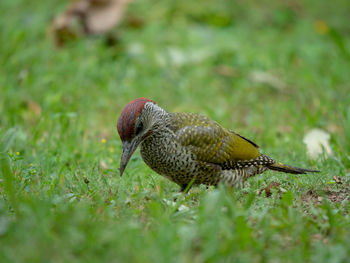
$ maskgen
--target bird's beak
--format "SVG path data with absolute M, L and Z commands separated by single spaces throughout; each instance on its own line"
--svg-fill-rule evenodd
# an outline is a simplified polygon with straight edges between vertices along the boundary
M 122 176 L 125 169 L 132 155 L 138 146 L 139 144 L 139 142 L 135 141 L 127 142 L 129 141 L 124 141 L 122 144 L 122 154 L 120 164 L 120 176 Z

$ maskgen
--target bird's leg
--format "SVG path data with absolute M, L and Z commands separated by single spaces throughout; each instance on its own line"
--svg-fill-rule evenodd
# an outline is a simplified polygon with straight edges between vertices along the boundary
M 180 187 L 181 187 L 180 192 L 183 193 L 187 194 L 191 188 L 195 181 L 196 177 L 193 177 L 189 183 L 187 184 L 181 184 Z
M 183 193 L 187 194 L 191 188 L 191 184 L 189 187 L 189 184 L 184 184 L 180 186 L 182 187 L 181 188 L 179 192 L 182 193 Z
M 173 200 L 175 202 L 177 201 L 178 197 L 183 195 L 184 194 L 186 195 L 188 192 L 190 188 L 189 186 L 188 188 L 188 184 L 184 184 L 179 186 L 181 187 L 179 191 L 175 196 Z
M 245 186 L 245 180 L 246 179 L 242 178 L 239 183 L 240 188 L 242 188 L 242 190 Z

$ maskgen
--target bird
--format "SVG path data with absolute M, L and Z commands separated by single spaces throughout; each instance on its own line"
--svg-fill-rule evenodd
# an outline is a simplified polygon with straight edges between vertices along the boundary
M 179 185 L 181 191 L 187 191 L 193 186 L 202 184 L 216 186 L 220 183 L 233 187 L 244 187 L 244 182 L 249 178 L 269 170 L 293 174 L 302 174 L 320 171 L 295 167 L 279 162 L 268 156 L 261 153 L 257 144 L 233 131 L 223 127 L 208 117 L 194 113 L 169 112 L 160 107 L 155 101 L 145 98 L 138 98 L 129 102 L 122 111 L 117 121 L 117 130 L 122 143 L 122 153 L 120 163 L 120 176 L 122 176 L 131 157 L 140 144 L 141 159 L 154 171 Z

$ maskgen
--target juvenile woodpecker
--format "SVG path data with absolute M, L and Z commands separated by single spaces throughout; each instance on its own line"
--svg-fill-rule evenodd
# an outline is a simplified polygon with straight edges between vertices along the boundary
M 191 113 L 170 113 L 158 106 L 154 101 L 144 98 L 138 98 L 128 103 L 123 110 L 117 122 L 117 129 L 122 142 L 122 153 L 120 165 L 120 175 L 121 177 L 130 158 L 139 145 L 141 145 L 141 155 L 146 164 L 157 173 L 178 184 L 183 191 L 189 185 L 217 185 L 220 181 L 234 187 L 243 185 L 244 181 L 250 177 L 263 172 L 269 169 L 282 172 L 296 174 L 301 174 L 318 171 L 289 166 L 281 163 L 259 152 L 259 148 L 257 144 L 234 132 L 224 128 L 214 121 L 204 116 Z

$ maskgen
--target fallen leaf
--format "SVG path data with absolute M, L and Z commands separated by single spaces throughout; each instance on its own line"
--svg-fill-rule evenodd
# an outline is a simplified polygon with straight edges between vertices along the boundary
M 286 88 L 287 85 L 281 80 L 276 76 L 268 72 L 260 71 L 253 71 L 250 75 L 250 79 L 254 82 L 260 84 L 264 84 L 276 89 L 280 90 Z
M 127 4 L 133 0 L 78 0 L 76 1 L 72 0 L 64 12 L 56 17 L 51 25 L 50 32 L 52 35 L 56 46 L 60 47 L 67 41 L 76 39 L 78 36 L 94 34 L 103 34 L 110 30 L 120 23 L 123 17 Z M 79 22 L 81 28 L 75 28 L 75 22 Z
M 158 185 L 156 185 L 156 191 L 159 195 L 160 191 L 160 186 Z
M 265 195 L 266 197 L 270 197 L 272 195 L 272 191 L 270 191 L 274 188 L 278 188 L 281 184 L 277 182 L 273 182 L 275 181 L 272 182 L 266 187 L 259 190 L 258 194 L 260 194 L 264 191 L 265 191 Z M 284 188 L 283 190 L 285 190 Z
M 333 178 L 336 184 L 343 184 L 340 177 L 338 176 L 333 176 Z
M 85 14 L 85 20 L 86 28 L 90 34 L 100 34 L 110 30 L 116 25 L 119 24 L 122 18 L 127 4 L 131 3 L 131 0 L 92 0 L 88 1 L 86 0 L 89 4 Z
M 321 191 L 324 193 L 324 197 L 334 203 L 342 203 L 345 199 L 345 201 L 348 199 L 349 195 L 349 189 L 342 189 L 338 191 L 332 191 L 327 188 Z M 311 201 L 312 203 L 320 205 L 322 202 L 324 198 L 318 195 L 318 193 L 314 190 L 309 190 L 302 198 L 303 202 L 307 202 Z
M 348 200 L 349 196 L 349 189 L 343 189 L 340 191 L 326 191 L 326 192 L 328 199 L 334 203 L 341 203 Z
M 79 32 L 74 31 L 72 26 L 74 21 L 78 17 L 73 13 L 75 12 L 70 12 L 70 10 L 66 10 L 64 13 L 56 17 L 50 27 L 49 32 L 52 37 L 54 42 L 57 47 L 62 47 L 66 42 L 74 40 L 78 37 L 79 33 Z
M 326 155 L 330 155 L 332 154 L 332 150 L 329 142 L 330 140 L 330 134 L 320 129 L 315 128 L 317 129 L 313 129 L 306 134 L 303 139 L 303 141 L 306 145 L 307 149 L 307 153 L 310 158 L 315 159 L 319 156 L 318 155 L 323 153 L 323 151 Z
M 340 125 L 337 125 L 333 123 L 329 123 L 327 126 L 327 130 L 332 133 L 341 132 L 342 129 Z
M 27 100 L 22 101 L 21 105 L 23 109 L 23 110 L 21 113 L 24 119 L 32 123 L 35 123 L 41 115 L 42 111 L 40 105 L 34 101 L 29 99 Z
M 109 167 L 108 166 L 104 160 L 100 160 L 100 165 L 103 170 L 105 170 Z
M 38 117 L 40 116 L 42 111 L 40 105 L 35 102 L 35 101 L 30 100 L 26 102 L 28 103 L 28 109 L 30 110 Z

